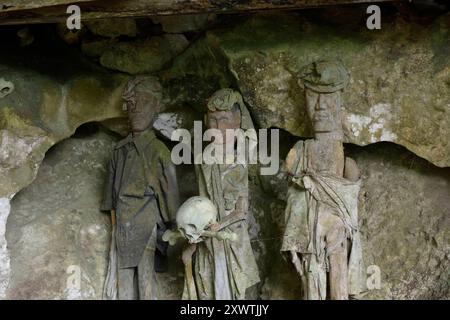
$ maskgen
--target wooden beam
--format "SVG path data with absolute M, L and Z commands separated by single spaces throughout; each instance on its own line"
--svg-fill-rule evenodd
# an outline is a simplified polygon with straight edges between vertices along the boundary
M 8 12 L 28 10 L 48 7 L 60 5 L 64 5 L 77 4 L 85 2 L 91 2 L 96 0 L 2 0 L 0 3 L 0 12 Z
M 350 4 L 378 3 L 385 2 L 400 2 L 403 0 L 380 0 L 376 1 L 364 0 L 186 0 L 182 1 L 178 0 L 98 0 L 94 1 L 84 0 L 72 0 L 70 3 L 79 5 L 81 9 L 81 16 L 82 20 L 88 20 L 109 18 L 132 17 L 142 17 L 164 15 L 193 14 L 206 13 L 231 13 L 248 11 L 301 9 L 317 7 Z M 26 24 L 43 23 L 51 23 L 62 22 L 66 20 L 68 16 L 66 13 L 67 5 L 51 5 L 52 2 L 67 2 L 68 0 L 33 0 L 27 5 L 32 5 L 31 2 L 36 3 L 41 2 L 42 7 L 36 7 L 32 10 L 13 10 L 9 8 L 0 11 L 0 25 Z M 24 0 L 3 0 L 9 2 L 19 2 Z

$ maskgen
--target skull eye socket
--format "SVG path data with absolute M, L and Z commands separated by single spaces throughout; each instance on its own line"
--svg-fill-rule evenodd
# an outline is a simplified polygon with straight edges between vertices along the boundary
M 194 229 L 192 230 L 197 231 L 197 229 L 196 225 L 192 224 L 188 224 L 187 226 L 191 229 Z

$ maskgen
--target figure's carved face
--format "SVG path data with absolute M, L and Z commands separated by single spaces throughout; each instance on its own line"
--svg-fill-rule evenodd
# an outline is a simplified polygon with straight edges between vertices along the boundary
M 340 107 L 340 102 L 335 99 L 339 99 L 338 95 L 334 93 L 327 94 L 323 93 L 319 94 L 311 90 L 306 90 L 306 95 L 307 113 L 313 125 L 314 133 L 320 133 L 341 131 L 342 127 Z
M 124 99 L 127 107 L 128 115 L 131 131 L 135 133 L 141 132 L 147 129 L 151 126 L 156 115 L 160 110 L 160 104 L 158 100 L 155 96 L 150 93 L 142 93 L 136 92 L 135 94 Z
M 207 124 L 208 128 L 213 129 L 217 129 L 221 131 L 223 139 L 221 143 L 228 143 L 227 139 L 226 130 L 229 129 L 239 129 L 241 125 L 241 115 L 239 110 L 232 110 L 228 111 L 209 111 L 207 115 Z M 230 143 L 234 143 L 231 140 Z

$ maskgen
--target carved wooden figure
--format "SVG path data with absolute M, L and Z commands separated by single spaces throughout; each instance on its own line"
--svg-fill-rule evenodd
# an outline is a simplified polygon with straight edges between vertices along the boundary
M 104 289 L 104 299 L 156 299 L 157 295 L 155 279 L 155 253 L 158 258 L 158 251 L 164 251 L 163 245 L 157 241 L 158 229 L 165 230 L 165 224 L 175 219 L 175 213 L 178 208 L 178 190 L 175 167 L 171 161 L 170 153 L 166 146 L 156 137 L 152 129 L 153 120 L 160 110 L 161 94 L 161 88 L 156 78 L 140 76 L 130 81 L 125 90 L 123 97 L 126 103 L 132 132 L 128 137 L 118 143 L 114 150 L 109 170 L 109 179 L 105 185 L 104 198 L 102 205 L 102 210 L 111 211 L 112 222 L 113 228 L 108 273 Z
M 192 264 L 192 274 L 195 284 L 186 283 L 183 298 L 194 299 L 215 299 L 219 300 L 228 299 L 244 299 L 246 291 L 249 287 L 260 281 L 255 258 L 250 243 L 246 219 L 248 212 L 248 165 L 239 163 L 225 164 L 200 164 L 197 169 L 200 195 L 210 199 L 217 209 L 216 222 L 208 229 L 212 232 L 221 232 L 225 237 L 211 236 L 196 244 L 192 244 L 183 254 L 183 259 L 186 265 Z M 227 137 L 226 129 L 249 129 L 253 127 L 248 111 L 245 106 L 239 93 L 230 89 L 221 89 L 212 96 L 208 103 L 208 112 L 206 118 L 207 126 L 222 131 L 222 136 Z M 235 143 L 227 138 L 217 143 Z M 224 157 L 235 156 L 224 153 Z
M 305 88 L 307 112 L 313 126 L 314 138 L 304 141 L 299 141 L 289 152 L 286 162 L 290 183 L 287 200 L 285 227 L 281 251 L 287 252 L 301 279 L 304 299 L 348 299 L 349 295 L 357 295 L 362 289 L 362 261 L 357 212 L 360 174 L 355 161 L 344 155 L 341 107 L 341 93 L 348 81 L 348 73 L 340 62 L 328 61 L 319 61 L 304 68 L 300 74 L 301 81 Z

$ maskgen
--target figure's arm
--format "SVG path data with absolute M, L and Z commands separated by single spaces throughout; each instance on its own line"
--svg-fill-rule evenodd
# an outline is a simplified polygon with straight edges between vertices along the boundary
M 349 157 L 346 157 L 345 162 L 344 174 L 344 178 L 353 182 L 355 182 L 359 180 L 361 176 L 361 173 L 359 169 L 355 160 Z
M 293 182 L 299 186 L 304 188 L 303 182 L 299 173 L 301 174 L 303 167 L 301 161 L 301 156 L 303 152 L 304 145 L 304 141 L 298 141 L 292 148 L 289 152 L 286 158 L 285 165 L 287 170 L 287 174 L 288 182 Z
M 167 211 L 163 217 L 164 223 L 172 223 L 175 221 L 176 213 L 179 207 L 180 202 L 179 197 L 179 190 L 175 165 L 171 161 L 168 155 L 162 163 L 163 171 L 162 169 L 162 174 L 159 178 L 162 193 L 164 198 L 165 204 Z
M 167 200 L 170 220 L 175 222 L 176 213 L 180 205 L 179 188 L 177 178 L 176 169 L 175 165 L 171 162 L 167 166 L 167 189 L 168 195 Z
M 239 221 L 245 220 L 246 219 L 246 215 L 248 211 L 248 196 L 240 196 L 237 201 L 235 210 L 232 212 L 227 216 L 217 223 L 212 225 L 210 228 L 211 231 L 218 231 L 223 229 Z
M 114 190 L 113 190 L 115 175 L 115 163 L 113 157 L 110 161 L 108 171 L 108 179 L 105 184 L 103 194 L 103 198 L 100 210 L 105 211 L 110 211 L 112 228 L 114 228 L 116 224 L 116 216 L 114 200 Z
M 297 150 L 294 146 L 289 152 L 286 158 L 285 165 L 286 171 L 290 178 L 291 177 L 295 175 L 297 160 Z

